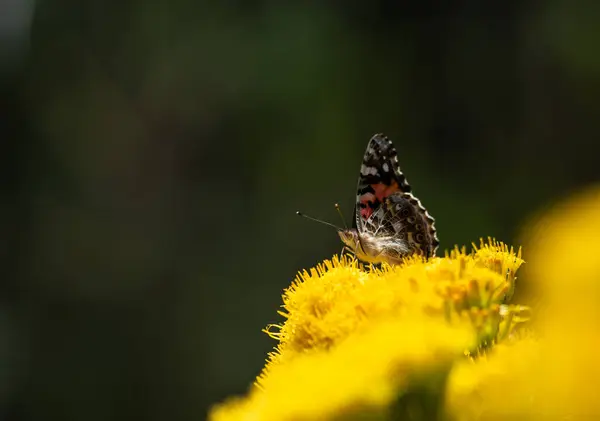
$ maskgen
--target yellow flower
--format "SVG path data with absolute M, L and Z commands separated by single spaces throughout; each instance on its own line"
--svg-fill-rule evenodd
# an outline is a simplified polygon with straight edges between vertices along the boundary
M 423 259 L 417 256 L 409 257 L 400 265 L 364 266 L 348 256 L 336 257 L 300 274 L 283 294 L 285 323 L 267 326 L 265 331 L 279 342 L 248 396 L 242 399 L 235 398 L 213 409 L 210 419 L 214 421 L 247 420 L 313 420 L 350 419 L 367 414 L 374 419 L 386 419 L 419 411 L 428 419 L 440 416 L 447 375 L 454 363 L 467 359 L 466 355 L 477 355 L 510 333 L 516 320 L 511 317 L 516 310 L 503 305 L 514 286 L 514 273 L 524 261 L 504 244 L 491 239 L 470 253 L 456 249 L 444 258 Z
M 542 354 L 541 344 L 532 337 L 526 336 L 518 340 L 506 342 L 497 346 L 486 355 L 481 356 L 475 360 L 464 360 L 455 365 L 448 382 L 446 403 L 448 412 L 455 421 L 490 420 L 512 419 L 520 414 L 533 414 L 533 409 L 539 404 L 534 397 L 541 397 L 531 393 L 532 365 L 539 361 Z
M 600 254 L 600 188 L 592 188 L 556 207 L 535 224 L 529 235 L 529 283 L 535 286 L 539 303 L 535 309 L 536 318 L 528 330 L 513 328 L 529 316 L 529 308 L 509 302 L 516 287 L 516 272 L 523 263 L 521 253 L 491 239 L 475 247 L 471 253 L 455 248 L 442 258 L 409 257 L 398 266 L 366 267 L 347 257 L 337 257 L 299 275 L 283 295 L 285 323 L 270 326 L 265 330 L 279 342 L 247 397 L 233 399 L 212 409 L 210 419 L 214 421 L 251 420 L 436 419 L 457 421 L 494 420 L 577 420 L 600 419 Z
M 495 347 L 486 355 L 471 363 L 463 362 L 453 369 L 448 385 L 447 408 L 453 420 L 584 420 L 600 418 L 600 360 L 597 353 L 600 348 L 600 249 L 598 242 L 600 234 L 600 188 L 594 187 L 557 206 L 541 218 L 529 234 L 530 266 L 528 281 L 534 283 L 539 302 L 534 327 L 535 336 L 525 336 Z
M 455 249 L 448 257 L 426 260 L 418 256 L 407 258 L 403 264 L 395 266 L 384 265 L 380 268 L 362 265 L 347 256 L 335 257 L 308 271 L 303 271 L 283 294 L 284 310 L 281 314 L 287 319 L 282 325 L 269 325 L 265 331 L 280 342 L 275 353 L 270 355 L 270 365 L 305 349 L 327 349 L 354 332 L 382 317 L 402 317 L 425 314 L 442 317 L 449 322 L 457 318 L 469 317 L 480 335 L 480 344 L 486 346 L 496 338 L 502 317 L 500 305 L 505 302 L 507 293 L 514 287 L 514 273 L 523 262 L 520 257 L 502 243 L 490 239 L 488 243 L 484 243 L 471 254 Z M 509 324 L 503 331 L 504 335 L 513 326 Z
M 516 272 L 524 262 L 521 255 L 521 247 L 515 254 L 513 247 L 508 247 L 507 245 L 492 238 L 488 238 L 487 244 L 481 238 L 479 248 L 473 243 L 474 253 L 474 259 L 479 267 L 485 267 L 493 270 L 506 278 L 508 290 L 506 292 L 506 301 L 511 299 L 515 289 Z
M 396 412 L 410 409 L 434 416 L 442 407 L 444 384 L 453 361 L 463 358 L 463 350 L 474 345 L 475 335 L 468 325 L 450 326 L 442 320 L 422 319 L 377 321 L 360 333 L 351 336 L 330 351 L 316 350 L 298 355 L 294 360 L 275 366 L 261 382 L 261 388 L 255 388 L 245 400 L 236 399 L 214 409 L 210 416 L 213 421 L 251 420 L 278 421 L 362 419 L 367 415 L 372 419 L 393 419 Z
M 533 263 L 529 269 L 531 279 L 536 284 L 538 294 L 545 299 L 552 299 L 552 305 L 563 307 L 572 305 L 572 300 L 578 302 L 578 307 L 583 303 L 596 304 L 596 298 L 600 292 L 600 262 L 598 258 L 600 246 L 600 187 L 594 187 L 580 193 L 552 209 L 534 225 L 528 234 Z

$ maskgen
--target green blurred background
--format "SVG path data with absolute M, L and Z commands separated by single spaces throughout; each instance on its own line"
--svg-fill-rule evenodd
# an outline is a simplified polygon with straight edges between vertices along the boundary
M 599 3 L 569 0 L 437 1 L 212 1 L 4 0 L 0 12 L 1 163 L 0 420 L 201 420 L 211 404 L 247 389 L 274 343 L 260 329 L 279 320 L 280 294 L 298 271 L 340 251 L 342 245 L 332 229 L 295 217 L 295 209 L 338 223 L 333 204 L 338 201 L 350 219 L 360 162 L 369 137 L 383 131 L 395 141 L 402 166 L 417 195 L 436 218 L 442 249 L 490 235 L 514 243 L 530 215 L 578 188 L 600 179 L 600 104 Z

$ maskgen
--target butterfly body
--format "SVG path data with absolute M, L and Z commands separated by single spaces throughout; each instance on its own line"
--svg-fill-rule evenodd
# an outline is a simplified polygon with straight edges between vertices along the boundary
M 397 264 L 401 262 L 403 256 L 409 253 L 403 243 L 395 240 L 393 236 L 379 236 L 368 234 L 364 234 L 359 237 L 357 229 L 348 229 L 339 232 L 340 237 L 345 244 L 354 252 L 357 258 L 363 261 L 376 264 L 386 262 L 392 264 Z
M 434 256 L 439 244 L 433 219 L 421 203 L 411 192 L 412 190 L 398 164 L 397 152 L 390 140 L 381 133 L 371 137 L 364 156 L 358 181 L 354 222 L 352 229 L 340 230 L 339 235 L 343 243 L 353 251 L 359 259 L 372 263 L 382 263 L 399 264 L 405 256 L 417 253 L 426 257 Z

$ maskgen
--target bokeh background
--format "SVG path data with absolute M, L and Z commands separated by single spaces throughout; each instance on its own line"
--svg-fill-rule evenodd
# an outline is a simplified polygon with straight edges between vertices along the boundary
M 274 343 L 260 329 L 276 321 L 281 292 L 298 271 L 341 250 L 335 231 L 294 216 L 297 209 L 339 224 L 333 205 L 337 201 L 350 219 L 360 162 L 368 139 L 378 131 L 391 136 L 399 151 L 401 165 L 418 196 L 436 218 L 443 249 L 491 235 L 514 244 L 531 216 L 578 188 L 600 179 L 600 56 L 598 52 L 600 3 L 569 0 L 435 1 L 279 1 L 3 0 L 0 4 L 1 171 L 0 238 L 0 420 L 201 420 L 211 404 L 247 389 Z

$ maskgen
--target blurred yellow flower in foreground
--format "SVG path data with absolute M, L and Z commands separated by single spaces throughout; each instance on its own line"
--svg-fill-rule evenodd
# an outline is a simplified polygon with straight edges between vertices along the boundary
M 274 366 L 261 381 L 261 388 L 254 389 L 246 399 L 232 401 L 214 411 L 212 420 L 318 420 L 341 419 L 386 419 L 394 410 L 393 406 L 402 390 L 417 388 L 434 404 L 423 410 L 437 412 L 443 399 L 443 385 L 453 362 L 463 354 L 463 349 L 473 346 L 475 339 L 472 331 L 463 327 L 454 327 L 424 319 L 405 322 L 394 320 L 378 323 L 372 328 L 351 336 L 328 352 L 319 351 L 303 353 L 287 363 Z
M 264 330 L 279 342 L 247 396 L 230 400 L 213 408 L 209 417 L 212 421 L 249 420 L 446 420 L 459 421 L 482 420 L 577 420 L 600 419 L 600 257 L 600 187 L 577 196 L 552 210 L 531 228 L 527 246 L 529 283 L 536 290 L 534 318 L 527 329 L 515 329 L 530 313 L 529 308 L 509 302 L 515 290 L 516 273 L 523 262 L 520 253 L 495 240 L 483 241 L 468 254 L 465 249 L 454 249 L 444 257 L 425 260 L 419 257 L 407 258 L 403 264 L 378 268 L 363 265 L 346 256 L 336 257 L 300 274 L 283 295 L 283 323 L 269 326 Z
M 581 420 L 600 419 L 600 360 L 597 355 L 600 348 L 600 237 L 600 188 L 591 188 L 554 208 L 538 221 L 529 232 L 530 263 L 528 270 L 539 302 L 534 329 L 537 339 L 525 337 L 510 345 L 499 345 L 489 357 L 472 363 L 461 362 L 453 371 L 448 384 L 448 405 L 457 420 Z

